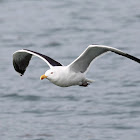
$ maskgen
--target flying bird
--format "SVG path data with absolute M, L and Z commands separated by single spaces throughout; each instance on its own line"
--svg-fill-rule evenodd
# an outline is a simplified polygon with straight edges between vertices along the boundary
M 71 63 L 69 65 L 65 66 L 53 59 L 43 54 L 30 50 L 24 49 L 16 51 L 13 55 L 13 65 L 15 70 L 22 76 L 26 70 L 33 55 L 38 57 L 45 61 L 48 65 L 51 68 L 45 72 L 45 74 L 40 77 L 41 80 L 46 79 L 47 79 L 54 84 L 61 87 L 66 87 L 76 85 L 87 87 L 90 83 L 94 82 L 93 81 L 86 78 L 86 73 L 92 61 L 99 56 L 106 53 L 107 52 L 113 52 L 117 54 L 128 58 L 139 63 L 140 63 L 140 59 L 133 56 L 118 49 L 112 47 L 101 45 L 89 45 L 81 55 Z

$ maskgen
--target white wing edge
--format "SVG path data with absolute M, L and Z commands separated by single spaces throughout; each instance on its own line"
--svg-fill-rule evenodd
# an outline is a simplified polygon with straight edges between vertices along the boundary
M 111 51 L 111 50 L 115 51 L 120 52 L 120 50 L 109 46 L 101 45 L 90 45 L 79 55 L 81 56 L 79 56 L 72 62 L 67 66 L 69 66 L 73 64 L 74 62 L 75 64 L 75 60 L 76 61 L 90 48 L 94 47 L 105 48 L 103 49 L 107 48 L 107 51 Z M 97 59 L 99 57 L 94 58 Z M 121 52 L 123 53 L 122 50 Z M 101 56 L 103 55 L 102 53 Z
M 106 49 L 103 53 L 98 55 L 98 56 L 94 58 L 94 60 L 98 58 L 106 53 L 108 53 L 110 51 L 116 53 L 116 54 L 124 56 L 137 62 L 140 63 L 140 59 L 131 55 L 120 50 L 116 48 L 104 45 L 89 45 L 84 51 L 84 53 L 83 51 L 79 57 L 78 57 L 72 62 L 68 65 L 66 66 L 69 67 L 75 63 L 79 58 L 80 60 L 80 56 L 81 58 L 83 54 L 90 48 L 97 47 L 102 49 Z M 91 64 L 93 62 L 92 60 Z M 85 73 L 87 71 L 86 69 Z
M 16 53 L 21 52 L 25 52 L 33 55 L 38 57 L 46 62 L 49 66 L 51 69 L 53 67 L 46 59 L 39 55 L 30 51 L 22 49 L 22 50 L 15 51 L 13 54 L 14 55 Z

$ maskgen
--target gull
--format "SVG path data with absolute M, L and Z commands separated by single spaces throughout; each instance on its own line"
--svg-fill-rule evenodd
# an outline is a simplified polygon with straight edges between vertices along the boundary
M 30 50 L 24 49 L 16 51 L 13 55 L 13 65 L 15 70 L 22 76 L 26 70 L 33 55 L 38 57 L 45 61 L 48 65 L 51 68 L 45 72 L 45 74 L 40 77 L 41 80 L 46 79 L 47 79 L 54 84 L 61 87 L 67 87 L 77 85 L 85 87 L 92 83 L 93 81 L 86 78 L 86 74 L 89 67 L 92 61 L 99 56 L 108 52 L 113 52 L 117 54 L 128 58 L 139 63 L 140 63 L 140 59 L 136 57 L 124 52 L 120 50 L 109 46 L 99 45 L 89 45 L 81 55 L 71 63 L 69 65 L 65 66 L 53 59 L 43 54 Z

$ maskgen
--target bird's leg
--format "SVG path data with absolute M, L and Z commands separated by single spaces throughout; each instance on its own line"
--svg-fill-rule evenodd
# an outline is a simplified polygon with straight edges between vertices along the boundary
M 87 87 L 89 84 L 88 82 L 85 82 L 80 85 L 79 86 Z

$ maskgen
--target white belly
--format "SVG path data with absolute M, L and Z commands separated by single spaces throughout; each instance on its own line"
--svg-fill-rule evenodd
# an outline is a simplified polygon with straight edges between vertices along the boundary
M 62 70 L 59 74 L 59 76 L 54 80 L 50 80 L 51 82 L 58 86 L 65 87 L 76 85 L 80 85 L 82 82 L 82 81 L 86 80 L 84 74 L 79 72 L 80 73 L 76 73 L 68 70 L 63 70 L 65 71 Z

